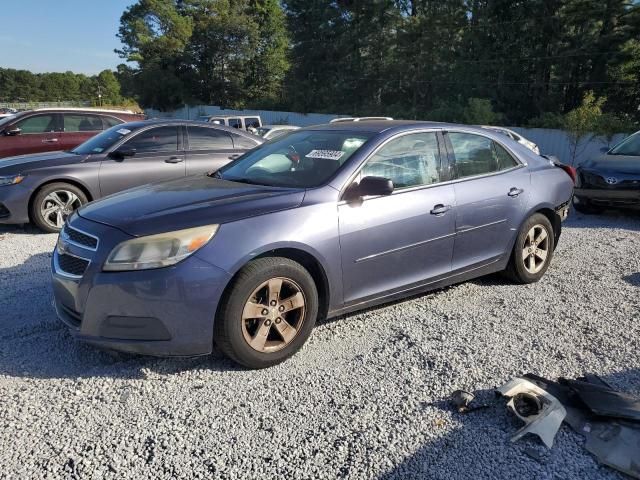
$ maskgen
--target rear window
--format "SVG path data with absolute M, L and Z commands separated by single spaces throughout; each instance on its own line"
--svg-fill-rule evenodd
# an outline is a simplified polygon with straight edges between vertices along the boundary
M 103 129 L 102 121 L 100 117 L 94 115 L 76 114 L 63 114 L 64 124 L 64 132 L 71 132 L 98 131 Z

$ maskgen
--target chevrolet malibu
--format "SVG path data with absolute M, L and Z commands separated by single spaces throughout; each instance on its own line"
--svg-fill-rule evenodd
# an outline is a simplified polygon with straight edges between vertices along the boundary
M 88 204 L 72 215 L 62 230 L 52 260 L 53 289 L 58 316 L 78 339 L 109 349 L 160 356 L 189 356 L 209 354 L 215 344 L 232 359 L 249 368 L 267 367 L 285 360 L 301 348 L 319 318 L 328 318 L 502 270 L 515 282 L 524 284 L 539 281 L 550 265 L 573 192 L 572 169 L 558 166 L 503 135 L 479 128 L 418 122 L 374 121 L 329 124 L 298 130 L 252 150 L 213 173 L 143 186 Z

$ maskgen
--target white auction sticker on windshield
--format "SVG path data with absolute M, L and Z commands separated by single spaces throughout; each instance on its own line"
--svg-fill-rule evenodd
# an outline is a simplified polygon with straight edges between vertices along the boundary
M 312 150 L 304 157 L 309 158 L 321 159 L 334 160 L 339 160 L 343 156 L 345 152 L 341 151 L 329 150 Z
M 130 133 L 131 131 L 127 129 L 123 128 L 118 130 L 117 129 L 117 133 L 121 134 L 122 135 L 126 135 Z

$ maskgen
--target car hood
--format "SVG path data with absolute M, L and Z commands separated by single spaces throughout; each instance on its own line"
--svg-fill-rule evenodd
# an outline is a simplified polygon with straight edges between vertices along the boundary
M 610 155 L 603 155 L 584 164 L 582 168 L 595 171 L 609 173 L 614 173 L 634 175 L 640 175 L 640 157 L 636 156 Z
M 79 215 L 87 219 L 115 227 L 129 234 L 136 236 L 148 235 L 210 224 L 225 223 L 245 218 L 296 207 L 302 202 L 306 190 L 253 185 L 222 180 L 200 175 L 164 182 L 146 185 L 109 196 L 89 204 L 78 211 Z
M 63 151 L 50 152 L 17 156 L 7 157 L 0 159 L 0 175 L 7 173 L 24 173 L 36 168 L 55 166 L 72 163 L 78 163 L 84 160 L 87 156 L 78 155 Z

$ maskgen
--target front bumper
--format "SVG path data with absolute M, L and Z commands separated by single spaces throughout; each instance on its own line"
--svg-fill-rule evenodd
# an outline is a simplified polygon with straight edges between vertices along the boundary
M 640 189 L 608 189 L 586 188 L 576 188 L 573 196 L 578 197 L 578 201 L 582 201 L 586 200 L 596 205 L 619 207 L 640 207 Z
M 65 243 L 64 254 L 84 258 L 89 262 L 84 273 L 71 275 L 61 267 L 60 254 L 56 248 L 52 260 L 52 279 L 55 309 L 60 319 L 78 339 L 103 348 L 147 355 L 164 356 L 191 356 L 211 354 L 213 342 L 213 324 L 220 297 L 230 278 L 228 273 L 195 256 L 190 257 L 174 266 L 160 269 L 126 272 L 102 272 L 102 266 L 106 257 L 115 245 L 131 237 L 114 228 L 95 223 L 76 216 L 70 226 L 99 237 L 99 245 L 95 251 L 74 243 Z
M 22 224 L 30 222 L 29 217 L 28 206 L 30 197 L 32 192 L 30 188 L 25 184 L 28 179 L 21 184 L 4 186 L 0 187 L 0 224 Z

